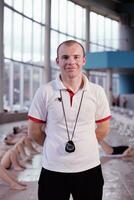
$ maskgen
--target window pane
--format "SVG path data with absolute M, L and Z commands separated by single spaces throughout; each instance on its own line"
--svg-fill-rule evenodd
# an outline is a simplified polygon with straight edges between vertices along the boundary
M 104 45 L 105 44 L 104 37 L 104 17 L 100 15 L 98 15 L 98 43 Z
M 4 100 L 3 98 L 4 102 L 4 109 L 10 110 L 9 105 L 10 107 L 10 100 L 9 93 L 10 85 L 9 87 L 10 81 L 9 83 L 10 73 L 10 61 L 6 61 L 5 59 L 4 72 Z
M 14 13 L 14 25 L 13 40 L 13 50 L 14 48 L 13 53 L 13 58 L 16 60 L 21 60 L 21 52 L 22 48 L 21 50 L 22 44 L 22 16 L 18 14 Z
M 42 9 L 42 5 L 41 4 L 42 0 L 33 0 L 33 18 L 37 21 L 41 22 L 41 17 Z
M 97 38 L 98 40 L 97 35 L 97 14 L 93 12 L 91 12 L 90 15 L 90 41 L 93 42 L 97 43 Z
M 29 107 L 30 103 L 30 92 L 31 94 L 30 89 L 30 78 L 31 80 L 30 72 L 30 68 L 32 67 L 25 65 L 24 68 L 24 105 L 25 107 Z
M 58 39 L 58 33 L 55 31 L 51 31 L 51 65 L 53 66 L 57 65 L 55 64 L 55 60 L 57 56 L 57 52 L 58 42 L 59 44 Z
M 4 10 L 4 53 L 5 57 L 11 58 L 11 38 L 12 22 L 12 13 L 10 9 L 9 11 L 9 9 L 5 7 Z
M 18 63 L 14 63 L 14 82 L 13 86 L 14 84 L 13 97 L 13 104 L 15 104 L 16 105 L 14 109 L 17 110 L 21 109 L 20 108 L 20 64 Z
M 97 51 L 100 52 L 105 50 L 106 49 L 102 46 L 98 46 L 98 47 Z
M 41 63 L 42 61 L 41 65 L 45 64 L 44 63 L 44 54 L 45 40 L 45 29 L 46 28 L 42 27 L 41 32 Z
M 14 8 L 19 11 L 22 12 L 23 6 L 23 0 L 19 0 L 18 2 L 18 0 L 14 0 Z
M 74 40 L 76 39 L 72 36 L 67 36 L 67 40 Z
M 97 46 L 97 45 L 90 43 L 90 52 L 97 52 L 98 47 Z
M 57 0 L 52 0 L 51 5 L 51 27 L 57 30 L 58 30 L 59 19 L 58 15 L 59 17 L 59 1 Z
M 59 3 L 60 7 L 59 8 L 59 30 L 62 32 L 66 33 L 67 23 L 67 0 L 60 0 Z
M 59 43 L 61 43 L 66 40 L 66 35 L 62 34 L 59 34 Z
M 38 65 L 41 60 L 41 26 L 39 24 L 35 23 L 33 23 L 33 61 L 37 63 L 38 61 Z
M 33 0 L 24 0 L 24 14 L 32 18 L 32 4 Z
M 68 0 L 67 11 L 67 16 L 68 14 L 67 23 L 67 33 L 71 35 L 74 35 L 75 25 L 75 17 L 74 19 L 75 13 L 75 8 L 74 3 L 73 3 L 69 1 Z
M 83 25 L 83 9 L 79 6 L 76 5 L 76 37 L 82 38 L 83 32 L 83 27 L 82 29 Z
M 12 6 L 12 0 L 4 0 L 5 3 L 11 6 Z
M 118 49 L 119 47 L 119 23 L 116 21 L 112 20 L 112 46 L 113 48 Z
M 42 16 L 42 23 L 45 24 L 45 19 L 46 5 L 46 0 L 42 0 L 42 14 L 41 12 Z
M 85 39 L 86 39 L 86 11 L 83 7 L 82 9 L 82 38 Z
M 111 47 L 111 45 L 112 41 L 111 40 L 112 38 L 111 33 L 112 35 L 111 24 L 111 19 L 107 18 L 105 18 L 105 44 L 107 47 Z
M 23 44 L 24 48 L 23 46 L 24 50 L 23 57 L 23 61 L 30 62 L 31 62 L 31 55 L 32 41 L 31 43 L 32 39 L 32 21 L 28 19 L 24 18 L 24 35 Z
M 33 68 L 33 93 L 34 95 L 39 86 L 40 80 L 40 76 L 39 69 L 37 68 Z

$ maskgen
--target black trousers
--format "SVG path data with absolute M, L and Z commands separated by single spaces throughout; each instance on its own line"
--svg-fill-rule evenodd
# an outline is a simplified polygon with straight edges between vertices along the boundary
M 71 193 L 73 197 L 73 200 L 102 200 L 103 187 L 104 181 L 102 173 L 101 166 L 100 165 L 96 167 L 86 171 L 77 173 L 63 173 L 50 171 L 43 168 L 42 168 L 39 180 L 38 195 L 38 199 L 41 200 L 69 200 L 70 196 Z

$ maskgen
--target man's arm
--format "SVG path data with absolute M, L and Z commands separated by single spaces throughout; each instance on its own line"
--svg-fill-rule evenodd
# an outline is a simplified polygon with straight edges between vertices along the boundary
M 44 140 L 45 142 L 45 136 L 46 138 L 45 132 L 43 132 L 42 128 L 44 125 L 44 123 L 38 123 L 33 121 L 29 119 L 28 124 L 28 136 L 32 139 L 37 143 L 38 143 L 38 144 L 43 146 Z
M 108 144 L 108 143 L 103 140 L 104 141 L 99 142 L 99 143 L 104 151 L 107 153 L 105 154 L 111 154 L 109 155 L 113 154 L 113 147 Z
M 98 142 L 101 142 L 107 135 L 110 129 L 110 120 L 106 120 L 106 121 L 98 123 L 97 122 L 96 135 Z

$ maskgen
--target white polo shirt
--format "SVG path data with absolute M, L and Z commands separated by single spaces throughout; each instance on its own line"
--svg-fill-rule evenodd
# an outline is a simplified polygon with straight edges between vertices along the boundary
M 89 82 L 87 78 L 83 74 L 84 87 L 77 92 L 72 98 L 72 101 L 70 101 L 70 94 L 64 86 L 58 75 L 57 79 L 50 82 L 45 85 L 41 86 L 37 91 L 32 102 L 29 112 L 29 118 L 34 121 L 38 123 L 45 123 L 44 130 L 46 134 L 46 138 L 43 147 L 42 166 L 47 169 L 52 171 L 63 172 L 79 172 L 87 170 L 95 167 L 100 164 L 98 145 L 95 132 L 96 124 L 98 122 L 104 121 L 110 119 L 110 111 L 107 99 L 104 91 L 102 87 L 93 83 Z M 64 104 L 67 123 L 69 131 L 70 137 L 71 138 L 82 94 L 84 90 L 84 94 L 77 123 L 73 139 L 72 139 L 75 145 L 75 151 L 71 153 L 65 152 L 65 146 L 68 140 L 67 132 L 66 128 L 61 99 L 60 98 L 60 89 L 62 93 L 62 100 Z

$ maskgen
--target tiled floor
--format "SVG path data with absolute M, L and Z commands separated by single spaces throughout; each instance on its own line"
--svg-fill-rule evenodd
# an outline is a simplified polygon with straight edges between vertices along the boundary
M 133 193 L 134 187 L 134 157 L 128 158 L 119 158 L 101 157 L 102 167 L 105 182 L 104 189 L 103 200 L 134 200 L 134 191 Z M 40 157 L 41 157 L 38 153 L 33 159 L 31 163 L 27 163 L 27 169 L 22 172 L 13 173 L 15 172 L 11 170 L 10 170 L 14 175 L 18 177 L 18 179 L 23 181 L 27 183 L 27 190 L 23 191 L 19 191 L 11 190 L 4 182 L 0 181 L 0 200 L 37 200 L 37 190 L 38 184 L 37 182 L 39 175 L 41 167 L 40 162 Z M 125 144 L 129 142 L 129 140 L 132 144 L 133 137 L 132 139 L 124 136 L 120 136 L 115 134 L 116 133 L 113 133 L 109 135 L 107 139 L 110 144 Z M 17 124 L 10 124 L 7 126 L 0 126 L 0 133 L 6 133 L 7 129 L 11 130 L 13 125 L 19 125 Z

